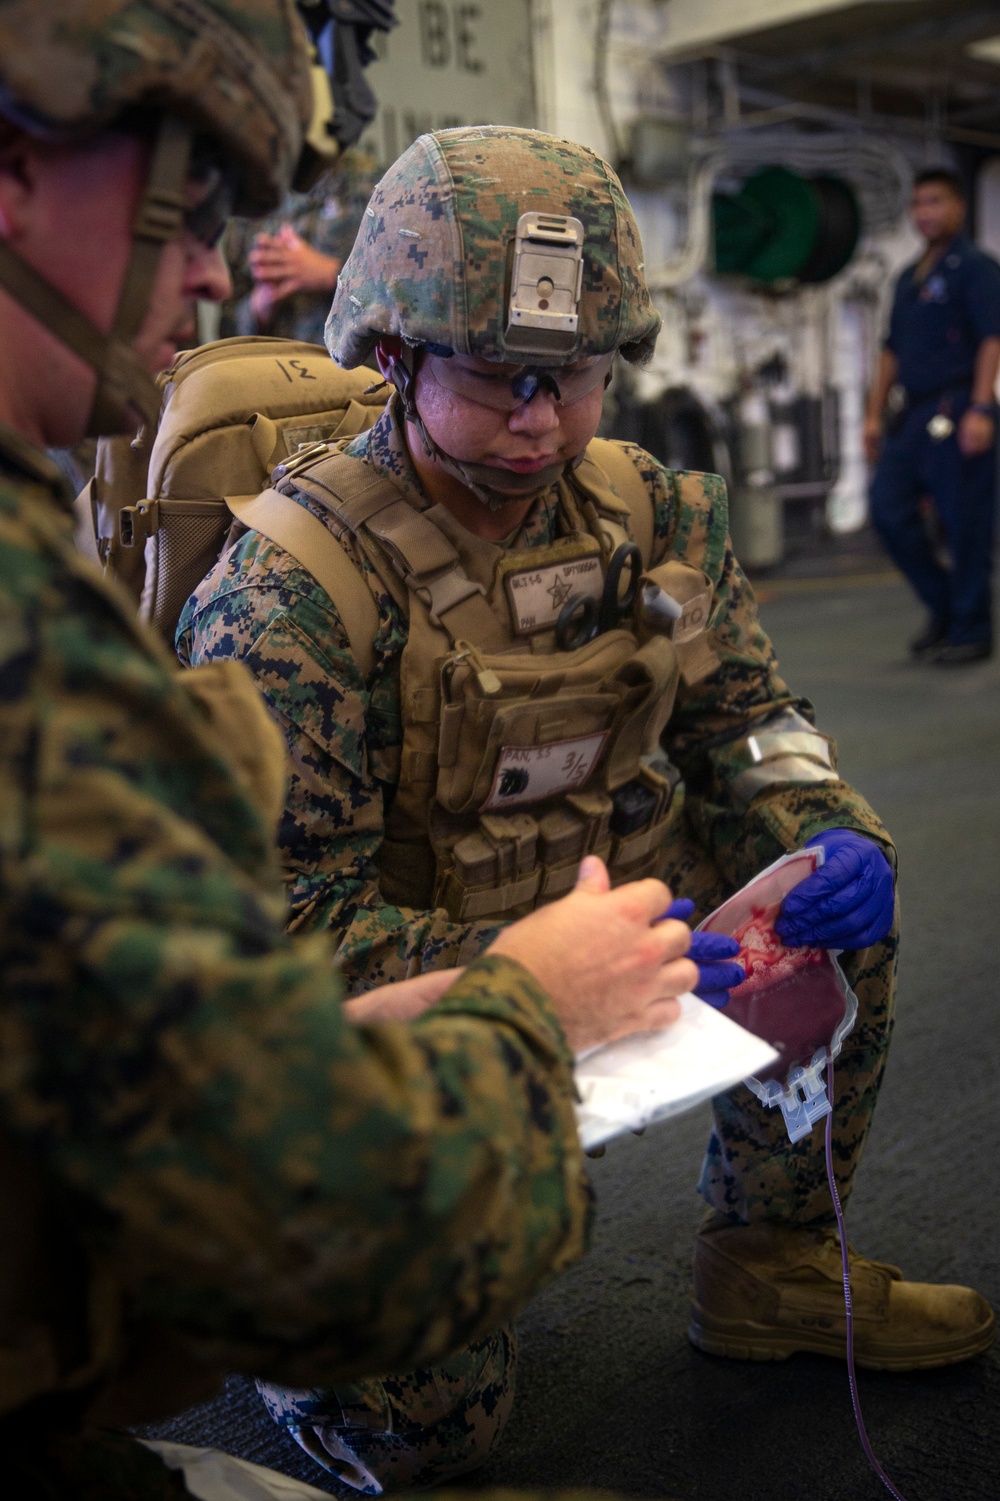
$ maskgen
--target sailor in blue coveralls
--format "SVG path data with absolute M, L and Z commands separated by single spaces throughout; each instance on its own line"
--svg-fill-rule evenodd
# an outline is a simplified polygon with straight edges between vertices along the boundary
M 871 517 L 887 549 L 929 611 L 927 628 L 911 645 L 915 654 L 943 665 L 960 665 L 992 654 L 991 570 L 997 483 L 995 385 L 1000 357 L 1000 265 L 964 237 L 965 197 L 960 180 L 945 170 L 929 169 L 916 177 L 911 208 L 914 223 L 927 242 L 923 257 L 899 277 L 888 332 L 866 415 L 865 443 L 869 458 L 878 461 L 871 492 Z M 922 495 L 932 495 L 943 530 L 951 566 L 943 568 L 919 508 Z

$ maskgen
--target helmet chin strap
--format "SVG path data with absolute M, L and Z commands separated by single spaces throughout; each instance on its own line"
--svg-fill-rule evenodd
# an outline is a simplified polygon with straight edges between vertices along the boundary
M 575 467 L 562 462 L 529 474 L 522 474 L 483 464 L 463 463 L 442 450 L 429 434 L 415 403 L 413 350 L 404 345 L 392 364 L 391 379 L 400 396 L 406 421 L 417 429 L 425 454 L 457 480 L 491 511 L 498 511 L 508 504 L 529 498 L 547 489 L 562 476 L 568 467 Z
M 0 238 L 0 284 L 33 317 L 97 372 L 98 379 L 86 436 L 134 432 L 141 421 L 155 427 L 160 405 L 160 389 L 136 354 L 132 344 L 146 314 L 164 246 L 181 234 L 192 139 L 191 126 L 171 115 L 162 116 L 143 193 L 132 229 L 133 244 L 111 333 L 104 333 L 62 293 Z

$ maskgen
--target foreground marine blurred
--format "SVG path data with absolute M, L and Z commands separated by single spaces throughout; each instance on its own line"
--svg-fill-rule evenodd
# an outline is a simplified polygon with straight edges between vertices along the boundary
M 289 744 L 294 770 L 280 835 L 297 928 L 333 930 L 346 977 L 355 988 L 469 959 L 507 922 L 563 890 L 584 851 L 604 854 L 615 879 L 661 872 L 701 915 L 783 853 L 820 841 L 826 863 L 787 900 L 778 926 L 787 943 L 838 948 L 861 1010 L 838 1064 L 834 1138 L 840 1193 L 849 1194 L 874 1109 L 891 1030 L 896 949 L 891 841 L 865 800 L 837 776 L 833 746 L 780 677 L 749 586 L 728 547 L 725 487 L 717 476 L 671 473 L 637 447 L 594 440 L 615 355 L 640 362 L 651 353 L 660 323 L 644 284 L 638 228 L 616 177 L 588 148 L 530 130 L 482 126 L 423 135 L 381 179 L 339 283 L 326 331 L 333 359 L 352 369 L 374 354 L 394 392 L 380 421 L 344 447 L 319 443 L 276 469 L 274 485 L 322 521 L 353 567 L 335 599 L 292 556 L 253 529 L 232 545 L 189 602 L 177 642 L 191 663 L 241 655 L 253 671 Z M 781 1117 L 741 1088 L 719 1099 L 700 1189 L 712 1210 L 696 1241 L 691 1339 L 705 1351 L 738 1358 L 781 1359 L 798 1350 L 845 1353 L 838 1255 L 820 1135 L 790 1146 Z M 992 1341 L 991 1309 L 972 1290 L 905 1283 L 897 1269 L 854 1255 L 858 1363 L 899 1371 L 967 1359 Z M 268 1405 L 318 1453 L 334 1399 L 270 1390 Z M 715 1000 L 743 976 L 737 966 L 718 965 Z
M 567 899 L 515 926 L 459 979 L 441 973 L 342 1007 L 326 937 L 289 941 L 272 828 L 283 794 L 284 750 L 243 668 L 183 675 L 134 619 L 128 598 L 74 551 L 70 503 L 42 449 L 134 427 L 159 406 L 152 377 L 190 334 L 195 297 L 222 298 L 229 284 L 215 244 L 230 210 L 266 211 L 286 190 L 310 107 L 307 50 L 289 0 L 0 0 L 0 695 L 2 820 L 0 1006 L 0 1471 L 17 1501 L 187 1495 L 181 1475 L 122 1430 L 211 1394 L 230 1369 L 321 1385 L 439 1359 L 490 1335 L 545 1279 L 581 1254 L 589 1214 L 573 1111 L 571 1051 L 673 1017 L 673 997 L 696 980 L 683 924 L 658 921 L 670 894 L 655 880 L 612 893 L 596 860 Z

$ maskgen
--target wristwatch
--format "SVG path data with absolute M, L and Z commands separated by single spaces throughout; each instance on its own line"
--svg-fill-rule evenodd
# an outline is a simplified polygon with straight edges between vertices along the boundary
M 997 403 L 995 402 L 976 402 L 970 403 L 968 410 L 977 414 L 989 417 L 993 420 L 996 420 L 997 414 Z

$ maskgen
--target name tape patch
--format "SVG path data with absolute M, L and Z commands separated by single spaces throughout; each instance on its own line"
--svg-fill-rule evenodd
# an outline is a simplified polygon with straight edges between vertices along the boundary
M 712 591 L 706 590 L 684 604 L 682 617 L 675 622 L 672 639 L 676 646 L 691 640 L 706 629 L 712 605 Z
M 554 626 L 563 607 L 574 595 L 582 594 L 600 598 L 603 588 L 603 577 L 599 555 L 594 554 L 537 568 L 508 573 L 505 580 L 511 612 L 513 631 L 519 635 L 528 635 Z
M 480 811 L 505 810 L 577 790 L 587 781 L 601 754 L 608 732 L 606 731 L 540 746 L 501 748 L 491 792 Z

